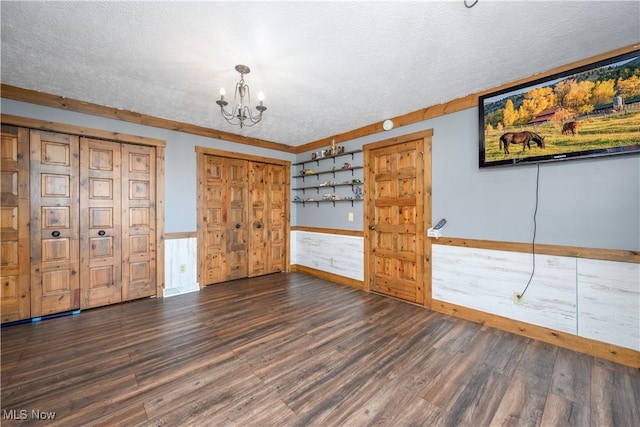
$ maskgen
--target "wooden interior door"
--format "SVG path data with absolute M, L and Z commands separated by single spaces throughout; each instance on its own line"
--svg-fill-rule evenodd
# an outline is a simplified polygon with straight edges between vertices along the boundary
M 35 317 L 78 309 L 80 305 L 79 270 L 79 208 L 78 185 L 79 161 L 79 139 L 75 136 L 50 132 L 30 130 L 31 221 L 32 264 L 31 275 L 31 316 Z
M 269 164 L 267 167 L 268 172 L 267 203 L 267 212 L 266 223 L 268 231 L 268 253 L 266 273 L 272 273 L 286 270 L 287 226 L 288 183 L 289 179 L 289 173 L 287 168 L 281 165 Z
M 420 304 L 424 303 L 424 219 L 424 182 L 423 139 L 416 139 L 389 145 L 384 143 L 378 148 L 374 145 L 370 150 L 366 150 L 365 162 L 367 190 L 366 199 L 367 207 L 366 224 L 368 271 L 368 286 L 370 290 Z
M 156 154 L 155 147 L 126 144 L 122 144 L 121 180 L 122 208 L 122 300 L 128 300 L 156 295 L 156 253 Z
M 29 135 L 26 129 L 2 125 L 0 152 L 0 231 L 1 235 L 0 246 L 0 301 L 1 321 L 5 323 L 29 318 L 31 314 L 30 287 L 29 281 L 30 267 L 29 202 Z
M 269 223 L 268 214 L 267 190 L 268 186 L 268 168 L 266 163 L 249 162 L 249 215 L 250 239 L 248 265 L 248 276 L 252 277 L 266 274 L 269 260 L 268 227 Z
M 228 178 L 226 191 L 227 193 L 225 209 L 227 213 L 226 234 L 227 280 L 231 280 L 235 279 L 248 277 L 248 240 L 249 236 L 248 223 L 248 161 L 244 160 L 230 158 L 226 160 L 226 169 Z
M 80 138 L 80 198 L 82 205 L 80 220 L 81 239 L 80 237 L 81 309 L 111 304 L 122 301 L 121 276 L 122 272 L 121 183 L 121 144 L 117 143 L 86 138 Z

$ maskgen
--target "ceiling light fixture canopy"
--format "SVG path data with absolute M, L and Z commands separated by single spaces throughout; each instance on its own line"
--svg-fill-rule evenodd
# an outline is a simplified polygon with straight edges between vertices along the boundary
M 243 65 L 236 65 L 235 70 L 241 74 L 240 81 L 236 84 L 232 111 L 228 112 L 225 108 L 229 103 L 223 99 L 226 93 L 224 88 L 220 88 L 220 100 L 215 102 L 221 107 L 221 112 L 226 121 L 233 125 L 239 125 L 241 128 L 245 126 L 250 127 L 261 121 L 263 112 L 267 109 L 263 104 L 264 97 L 261 91 L 258 93 L 259 105 L 254 108 L 260 113 L 256 116 L 253 115 L 250 108 L 251 102 L 250 88 L 244 81 L 244 75 L 250 73 L 250 67 Z

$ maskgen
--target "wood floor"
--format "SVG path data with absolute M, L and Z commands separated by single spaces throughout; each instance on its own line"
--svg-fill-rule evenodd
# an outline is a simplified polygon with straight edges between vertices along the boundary
M 640 371 L 430 311 L 411 304 L 345 287 L 295 272 L 214 285 L 197 292 L 164 299 L 148 299 L 85 311 L 78 315 L 7 327 L 1 330 L 2 425 L 71 425 L 343 426 L 478 426 L 501 425 L 554 426 L 640 426 Z M 56 415 L 45 423 L 35 418 Z

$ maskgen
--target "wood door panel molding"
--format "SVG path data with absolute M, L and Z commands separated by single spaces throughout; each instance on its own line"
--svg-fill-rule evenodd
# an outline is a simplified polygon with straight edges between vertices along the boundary
M 365 283 L 366 289 L 429 307 L 431 303 L 431 242 L 425 238 L 426 222 L 430 223 L 431 213 L 430 189 L 431 185 L 431 130 L 420 132 L 370 144 L 364 146 L 366 195 L 365 202 Z
M 81 210 L 80 222 L 81 236 L 80 242 L 81 260 L 81 309 L 89 308 L 122 302 L 122 228 L 121 189 L 120 182 L 122 173 L 121 166 L 121 143 L 85 138 L 80 139 L 80 199 L 86 209 Z
M 32 191 L 31 202 L 31 317 L 37 317 L 72 310 L 80 308 L 79 204 L 79 138 L 76 136 L 50 132 L 31 130 L 30 135 L 30 170 Z
M 157 238 L 154 224 L 156 217 L 156 152 L 154 147 L 146 146 L 122 145 L 121 184 L 122 206 L 122 300 L 129 300 L 156 295 L 157 291 L 156 283 L 158 272 L 156 268 L 156 244 Z

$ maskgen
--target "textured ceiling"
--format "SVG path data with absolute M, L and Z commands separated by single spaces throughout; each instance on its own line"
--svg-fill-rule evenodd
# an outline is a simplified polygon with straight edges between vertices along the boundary
M 325 138 L 480 91 L 640 42 L 640 1 L 499 1 L 481 0 L 472 8 L 466 8 L 462 0 L 451 1 L 385 2 L 26 2 L 1 1 L 1 83 L 294 146 Z M 223 121 L 215 101 L 222 86 L 230 93 L 240 76 L 234 69 L 236 64 L 248 65 L 252 72 L 244 77 L 254 93 L 264 92 L 267 112 L 259 125 L 241 130 Z

